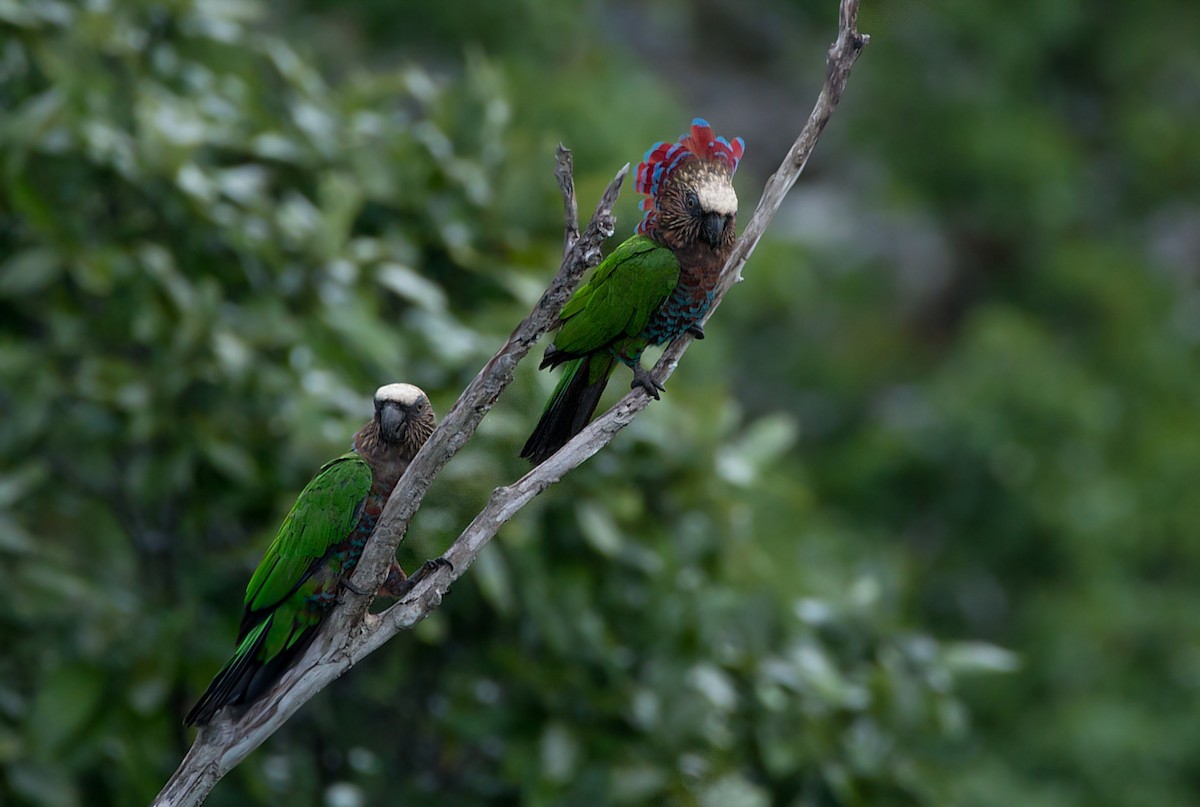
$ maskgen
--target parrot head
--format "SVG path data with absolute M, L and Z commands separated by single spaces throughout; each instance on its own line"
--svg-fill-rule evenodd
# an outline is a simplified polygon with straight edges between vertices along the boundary
M 431 405 L 425 393 L 414 385 L 403 383 L 394 383 L 380 387 L 374 395 L 375 423 L 381 443 L 393 446 L 407 444 L 414 447 L 414 452 L 423 444 L 435 426 L 435 419 Z
M 739 136 L 731 141 L 716 135 L 706 120 L 696 117 L 688 131 L 675 143 L 659 142 L 649 149 L 638 167 L 635 184 L 636 191 L 647 195 L 640 205 L 645 214 L 637 229 L 638 233 L 651 238 L 674 250 L 690 248 L 704 243 L 715 252 L 732 246 L 735 236 L 735 224 L 738 201 L 731 181 L 744 150 L 744 141 Z

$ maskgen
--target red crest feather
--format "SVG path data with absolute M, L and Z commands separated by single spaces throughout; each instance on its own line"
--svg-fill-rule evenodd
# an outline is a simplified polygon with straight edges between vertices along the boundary
M 727 166 L 732 178 L 744 151 L 744 141 L 738 136 L 731 141 L 716 135 L 709 123 L 700 117 L 692 121 L 689 133 L 682 134 L 676 143 L 661 141 L 654 144 L 646 153 L 637 170 L 634 189 L 649 197 L 641 202 L 641 209 L 647 213 L 636 229 L 640 234 L 647 234 L 654 229 L 656 215 L 655 201 L 664 180 L 668 179 L 676 168 L 688 158 L 695 158 L 711 162 L 721 162 Z

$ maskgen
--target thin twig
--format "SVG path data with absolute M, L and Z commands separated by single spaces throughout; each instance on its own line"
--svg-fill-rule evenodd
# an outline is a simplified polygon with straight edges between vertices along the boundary
M 416 585 L 407 599 L 374 616 L 366 613 L 371 597 L 347 594 L 345 606 L 339 608 L 300 662 L 282 678 L 269 695 L 235 718 L 223 714 L 202 730 L 181 765 L 155 801 L 153 807 L 191 807 L 201 803 L 218 780 L 254 750 L 294 712 L 329 683 L 400 631 L 417 623 L 438 606 L 452 582 L 464 573 L 500 527 L 537 495 L 602 448 L 650 402 L 640 388 L 627 394 L 554 455 L 511 485 L 494 490 L 488 503 L 442 557 L 453 564 L 431 573 Z M 614 231 L 612 207 L 628 167 L 623 167 L 606 190 L 583 236 L 579 237 L 569 151 L 559 148 L 556 173 L 564 198 L 565 257 L 553 282 L 532 311 L 470 384 L 408 468 L 387 504 L 351 582 L 357 590 L 376 591 L 411 520 L 436 475 L 467 441 L 512 378 L 516 365 L 552 324 L 586 269 L 599 263 L 601 242 Z M 840 0 L 838 38 L 830 47 L 824 84 L 808 121 L 775 174 L 768 180 L 761 198 L 723 270 L 709 317 L 741 275 L 741 270 L 807 162 L 844 91 L 851 70 L 868 37 L 855 30 L 860 0 Z M 668 346 L 655 368 L 656 377 L 665 381 L 673 372 L 692 339 L 684 335 Z
M 563 197 L 564 207 L 564 253 L 568 253 L 579 239 L 578 211 L 573 178 L 573 161 L 572 152 L 560 143 L 556 150 L 556 167 L 554 173 Z

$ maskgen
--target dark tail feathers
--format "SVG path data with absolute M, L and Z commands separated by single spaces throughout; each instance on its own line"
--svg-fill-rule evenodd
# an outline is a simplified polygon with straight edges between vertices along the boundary
M 207 725 L 219 710 L 227 706 L 251 703 L 266 693 L 307 647 L 317 631 L 310 626 L 305 635 L 267 662 L 259 661 L 257 656 L 271 626 L 272 614 L 257 629 L 250 631 L 233 656 L 216 675 L 205 692 L 185 718 L 184 726 Z
M 536 427 L 519 454 L 536 465 L 547 459 L 587 425 L 596 409 L 615 362 L 614 356 L 593 354 L 566 361 L 563 376 L 556 387 Z M 552 361 L 548 355 L 542 366 Z M 590 383 L 587 379 L 596 375 L 596 380 Z

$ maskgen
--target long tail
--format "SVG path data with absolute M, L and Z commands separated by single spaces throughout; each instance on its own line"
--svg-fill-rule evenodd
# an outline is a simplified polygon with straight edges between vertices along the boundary
M 232 657 L 216 675 L 202 696 L 185 718 L 184 726 L 208 724 L 218 711 L 226 706 L 250 703 L 262 696 L 282 675 L 306 648 L 317 632 L 316 626 L 294 626 L 292 630 L 304 631 L 297 638 L 289 637 L 282 650 L 266 661 L 259 658 L 276 614 L 271 614 L 259 625 L 247 633 Z
M 592 354 L 565 362 L 563 375 L 548 401 L 540 420 L 519 455 L 537 465 L 547 459 L 587 425 L 595 411 L 616 361 L 614 356 L 606 354 Z

